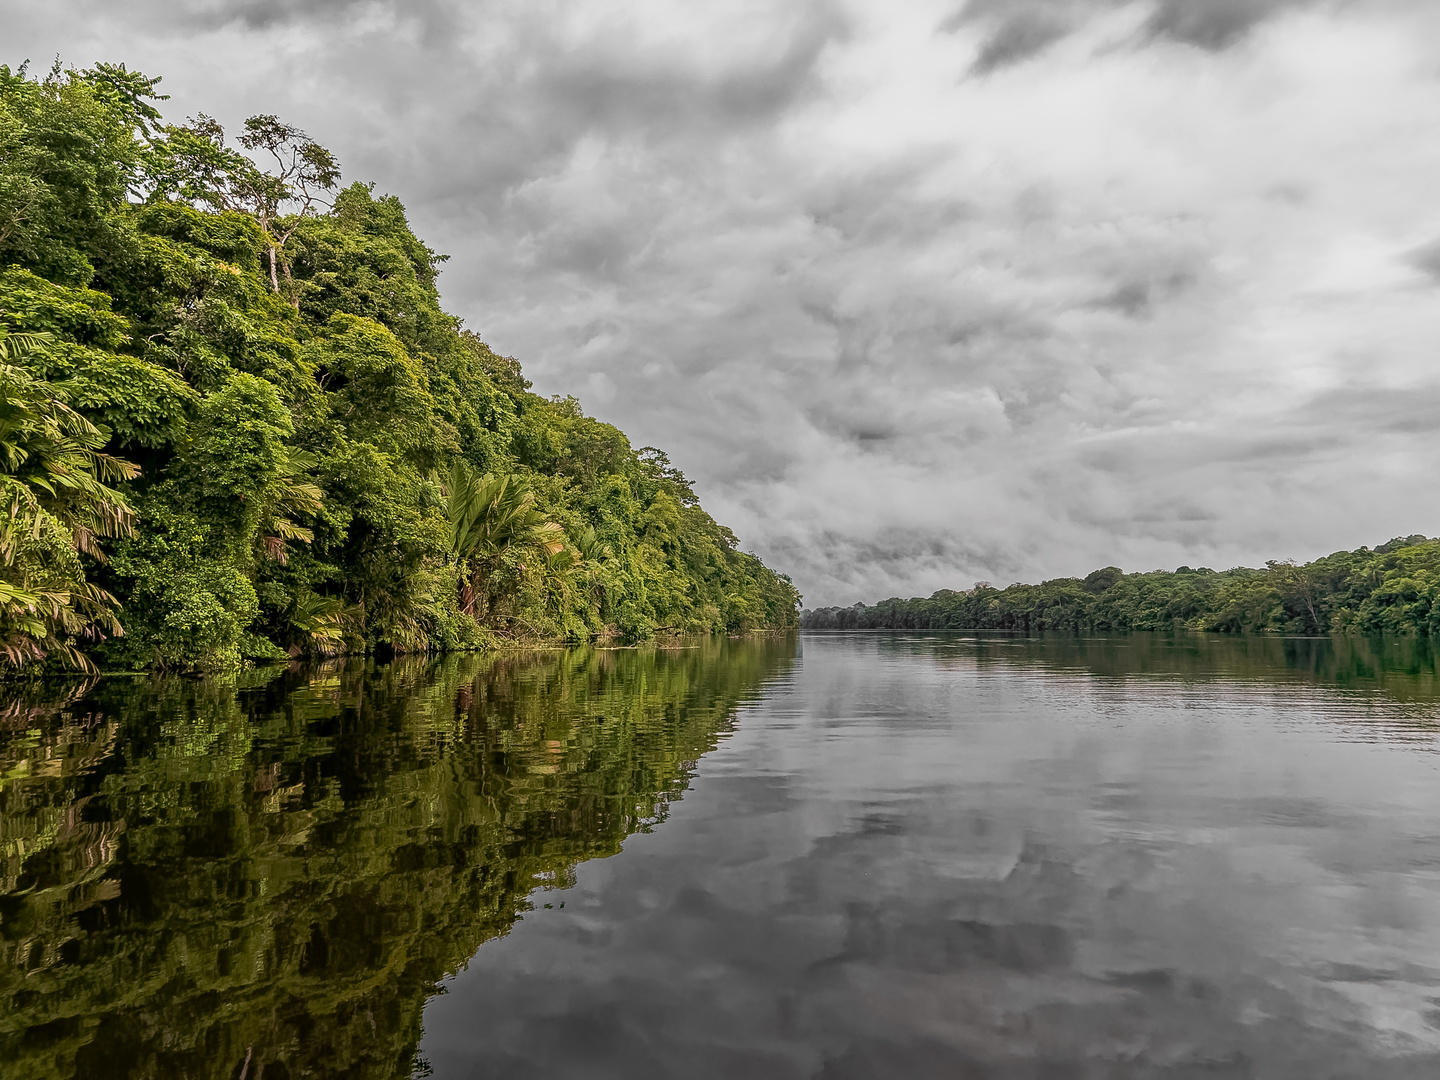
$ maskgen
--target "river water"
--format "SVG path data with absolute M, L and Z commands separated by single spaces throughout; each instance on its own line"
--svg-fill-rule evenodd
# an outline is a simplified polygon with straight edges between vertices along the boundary
M 11 694 L 0 706 L 0 1077 L 563 1077 L 1428 1078 L 1440 1076 L 1440 682 L 1426 642 L 1197 637 L 1021 638 L 967 634 L 860 633 L 703 642 L 680 649 L 603 650 L 254 671 L 230 681 L 118 679 Z

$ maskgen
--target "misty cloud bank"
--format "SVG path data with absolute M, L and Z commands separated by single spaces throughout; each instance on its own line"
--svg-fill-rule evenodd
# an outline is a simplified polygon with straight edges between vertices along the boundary
M 500 351 L 520 356 L 540 392 L 575 392 L 590 412 L 671 453 L 715 515 L 819 605 L 1075 573 L 1113 562 L 1131 569 L 1300 557 L 1440 528 L 1432 493 L 1440 418 L 1440 211 L 1434 114 L 1440 10 L 1424 2 L 981 0 L 904 6 L 844 0 L 771 4 L 345 2 L 28 3 L 1 0 L 8 62 L 120 60 L 164 76 L 170 114 L 277 112 L 335 150 L 350 178 L 371 179 L 404 199 L 422 236 L 452 256 L 441 282 L 447 304 Z

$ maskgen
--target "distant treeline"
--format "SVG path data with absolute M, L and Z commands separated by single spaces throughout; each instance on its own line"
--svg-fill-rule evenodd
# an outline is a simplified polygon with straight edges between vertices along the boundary
M 1218 571 L 1202 567 L 1128 574 L 1113 566 L 1095 570 L 1083 578 L 1056 578 L 1037 585 L 1017 583 L 1000 590 L 984 582 L 967 591 L 940 590 L 928 598 L 888 599 L 869 607 L 863 604 L 803 611 L 800 624 L 806 629 L 991 629 L 1027 632 L 1064 631 L 1195 630 L 1226 632 L 1337 633 L 1387 633 L 1440 636 L 1440 541 L 1413 534 L 1372 548 L 1338 552 L 1302 565 L 1287 561 L 1269 561 L 1263 569 L 1240 568 Z

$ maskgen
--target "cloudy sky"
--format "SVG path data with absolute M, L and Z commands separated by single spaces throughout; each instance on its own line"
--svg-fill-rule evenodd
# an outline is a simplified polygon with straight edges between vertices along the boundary
M 791 573 L 811 606 L 1079 573 L 1113 562 L 1130 569 L 1301 559 L 1415 532 L 1440 533 L 1440 194 L 1440 5 L 1430 0 L 734 0 L 376 0 L 0 0 L 4 60 L 122 61 L 164 78 L 172 118 L 204 110 L 233 125 L 252 112 L 276 112 L 337 152 L 348 176 L 401 196 L 423 238 L 452 257 L 441 280 L 445 303 L 500 351 L 519 357 L 541 393 L 576 393 L 588 412 L 671 452 L 712 512 L 773 566 Z

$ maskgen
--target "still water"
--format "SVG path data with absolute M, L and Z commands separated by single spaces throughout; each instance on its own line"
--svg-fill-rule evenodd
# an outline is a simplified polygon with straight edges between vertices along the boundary
M 1093 639 L 892 633 L 705 642 L 687 649 L 598 651 L 255 671 L 231 682 L 122 678 L 0 699 L 0 1077 L 606 1077 L 1387 1078 L 1440 1076 L 1440 684 L 1426 643 L 1131 636 Z

